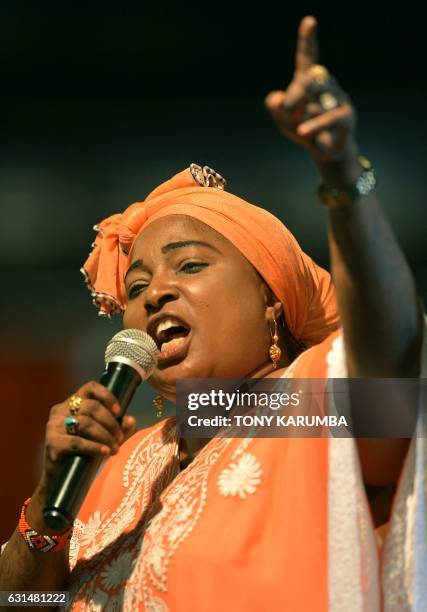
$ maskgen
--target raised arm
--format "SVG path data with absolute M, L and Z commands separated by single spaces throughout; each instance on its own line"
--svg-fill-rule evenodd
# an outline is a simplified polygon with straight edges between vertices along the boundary
M 305 17 L 299 27 L 294 76 L 287 90 L 271 92 L 267 97 L 266 104 L 282 134 L 305 148 L 317 166 L 327 197 L 329 247 L 331 256 L 331 270 L 335 286 L 343 331 L 349 377 L 414 377 L 418 375 L 422 334 L 422 322 L 421 311 L 412 274 L 374 191 L 360 196 L 355 186 L 363 170 L 354 136 L 355 112 L 348 97 L 326 70 L 317 64 L 316 20 L 312 17 Z M 371 484 L 387 484 L 396 480 L 408 445 L 406 440 L 358 441 L 365 481 Z

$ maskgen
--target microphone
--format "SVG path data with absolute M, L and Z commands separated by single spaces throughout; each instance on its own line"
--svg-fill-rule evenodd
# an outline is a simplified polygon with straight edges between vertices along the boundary
M 103 385 L 115 395 L 121 407 L 121 413 L 117 420 L 120 422 L 139 384 L 151 375 L 157 364 L 157 347 L 154 341 L 148 334 L 136 329 L 127 329 L 116 334 L 107 345 L 105 356 L 105 370 L 99 381 Z M 43 518 L 48 526 L 58 532 L 62 532 L 71 527 L 103 458 L 80 455 L 71 455 L 64 458 L 59 474 L 46 505 L 43 510 Z

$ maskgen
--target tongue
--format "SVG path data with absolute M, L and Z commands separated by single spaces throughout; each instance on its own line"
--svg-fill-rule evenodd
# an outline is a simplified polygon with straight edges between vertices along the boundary
M 161 347 L 161 351 L 165 351 L 164 350 L 173 346 L 176 346 L 182 343 L 185 339 L 186 335 L 180 335 L 172 338 L 172 339 L 162 343 Z

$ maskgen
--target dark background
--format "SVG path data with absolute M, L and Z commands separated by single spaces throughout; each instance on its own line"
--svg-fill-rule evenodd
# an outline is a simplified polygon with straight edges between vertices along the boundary
M 144 197 L 154 186 L 193 162 L 214 167 L 229 180 L 229 190 L 276 213 L 296 235 L 302 245 L 320 264 L 328 265 L 324 212 L 316 199 L 317 175 L 303 151 L 279 136 L 262 104 L 268 90 L 284 87 L 292 76 L 296 29 L 302 15 L 313 14 L 319 18 L 320 60 L 334 73 L 351 96 L 358 111 L 358 140 L 362 152 L 374 162 L 378 173 L 378 193 L 415 274 L 420 295 L 427 300 L 426 202 L 426 31 L 421 9 L 407 2 L 394 9 L 363 3 L 258 3 L 256 9 L 244 4 L 193 3 L 167 4 L 92 3 L 84 9 L 70 3 L 3 3 L 0 9 L 1 138 L 0 143 L 0 273 L 2 279 L 0 365 L 2 416 L 0 467 L 2 498 L 0 541 L 8 537 L 16 522 L 21 503 L 31 494 L 38 475 L 44 428 L 50 406 L 71 394 L 83 382 L 100 374 L 105 343 L 121 324 L 98 319 L 78 271 L 89 251 L 94 223 Z M 154 415 L 147 392 L 140 394 L 132 409 L 141 421 Z

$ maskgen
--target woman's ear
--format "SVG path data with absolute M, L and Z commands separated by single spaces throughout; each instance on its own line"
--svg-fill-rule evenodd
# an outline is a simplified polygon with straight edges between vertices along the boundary
M 268 323 L 270 323 L 277 319 L 281 316 L 283 312 L 282 303 L 278 301 L 275 301 L 273 305 L 269 306 L 266 307 L 266 319 Z
M 266 309 L 273 308 L 270 314 L 271 318 L 271 322 L 275 318 L 277 319 L 283 312 L 282 303 L 278 301 L 272 290 L 270 288 L 260 276 L 261 286 L 263 292 Z

